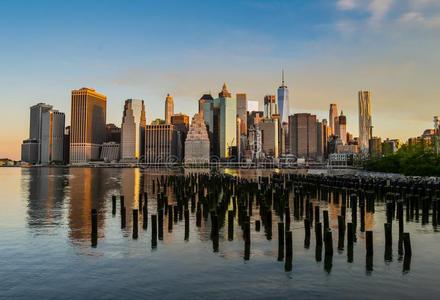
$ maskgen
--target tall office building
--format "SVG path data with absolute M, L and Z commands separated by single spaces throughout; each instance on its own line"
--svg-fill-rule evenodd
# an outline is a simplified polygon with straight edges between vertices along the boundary
M 275 95 L 266 95 L 264 98 L 264 114 L 265 118 L 272 118 L 273 115 L 278 115 L 278 110 L 275 98 Z
M 30 108 L 30 122 L 29 139 L 35 140 L 38 144 L 37 149 L 37 155 L 36 153 L 37 161 L 34 163 L 41 164 L 42 156 L 42 144 L 41 144 L 43 132 L 42 131 L 42 118 L 44 113 L 52 110 L 52 106 L 44 103 L 38 103 Z M 32 148 L 35 149 L 35 147 Z
M 171 117 L 174 113 L 174 104 L 173 97 L 168 94 L 167 95 L 165 102 L 165 120 L 166 124 L 171 124 Z
M 317 126 L 316 124 L 317 120 L 316 115 L 312 115 L 308 113 L 300 113 L 293 115 L 289 116 L 289 133 L 290 147 L 291 153 L 300 158 L 304 158 L 314 160 L 317 156 Z
M 72 91 L 71 102 L 70 156 L 70 164 L 77 164 L 86 163 L 90 161 L 99 159 L 100 148 L 105 139 L 106 127 L 106 104 L 107 100 L 106 96 L 97 92 L 93 89 L 87 88 L 80 88 L 82 89 Z
M 189 164 L 193 163 L 200 164 L 205 164 L 209 163 L 210 159 L 210 143 L 208 134 L 206 126 L 203 117 L 199 114 L 195 114 L 192 120 L 191 126 L 190 126 L 185 143 L 185 152 L 184 161 Z
M 317 121 L 316 123 L 317 143 L 317 159 L 318 161 L 322 161 L 324 159 L 325 151 L 325 132 L 324 134 L 325 127 L 324 122 L 321 122 Z
M 50 110 L 42 113 L 42 128 L 41 151 L 41 164 L 48 164 L 54 162 L 60 163 L 60 164 L 64 162 L 64 142 L 65 120 L 65 114 L 56 110 Z
M 240 124 L 239 131 L 240 135 L 247 135 L 247 109 L 248 111 L 247 102 L 247 95 L 244 93 L 238 93 L 236 94 L 237 106 L 237 115 L 240 120 Z
M 205 94 L 199 99 L 198 104 L 199 102 L 199 109 L 198 114 L 199 112 L 200 117 L 204 118 L 205 104 L 206 103 L 211 103 L 214 99 L 211 94 Z
M 372 127 L 371 104 L 371 91 L 359 91 L 358 95 L 359 113 L 359 146 L 360 150 L 364 153 L 368 152 L 369 145 L 369 141 L 372 137 Z
M 237 110 L 237 103 L 235 98 L 232 98 L 232 94 L 228 90 L 226 84 L 224 84 L 222 90 L 219 94 L 219 97 L 209 102 L 205 103 L 204 119 L 206 124 L 208 125 L 211 148 L 211 154 L 219 157 L 220 158 L 226 158 L 230 157 L 230 150 L 237 146 L 237 132 L 236 128 Z
M 177 144 L 178 142 L 177 130 L 175 129 L 174 125 L 168 124 L 161 124 L 157 125 L 147 125 L 145 131 L 145 148 L 144 163 L 163 163 L 178 162 L 182 159 L 179 156 Z
M 171 124 L 175 126 L 174 127 L 177 132 L 177 139 L 178 137 L 177 146 L 177 150 L 179 154 L 179 157 L 184 158 L 185 156 L 185 142 L 189 128 L 189 116 L 185 114 L 180 113 L 178 114 L 174 114 L 171 118 Z
M 341 139 L 343 145 L 346 145 L 347 143 L 347 134 L 346 123 L 347 125 L 346 117 L 343 113 L 343 111 L 341 111 L 341 113 L 339 117 L 338 118 L 338 132 L 337 136 Z
M 289 111 L 289 92 L 284 80 L 284 69 L 282 72 L 282 85 L 278 88 L 277 92 L 278 100 L 278 109 L 280 116 L 280 120 L 281 124 L 286 123 L 288 123 Z
M 329 122 L 328 126 L 331 128 L 331 132 L 332 134 L 336 134 L 336 127 L 335 120 L 338 116 L 338 113 L 337 104 L 330 104 L 329 115 Z
M 279 157 L 279 120 L 270 118 L 266 118 L 258 124 L 258 128 L 260 129 L 261 133 L 261 142 L 262 150 L 266 157 L 277 158 Z
M 143 156 L 145 147 L 145 135 L 146 117 L 144 101 L 142 100 L 129 99 L 125 101 L 122 123 L 121 130 L 121 160 L 126 161 L 134 161 L 139 159 Z

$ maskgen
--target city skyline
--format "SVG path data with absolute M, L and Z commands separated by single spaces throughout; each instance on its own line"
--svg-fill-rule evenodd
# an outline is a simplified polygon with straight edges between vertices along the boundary
M 440 44 L 438 37 L 440 6 L 436 1 L 418 0 L 386 1 L 345 1 L 310 1 L 305 4 L 292 1 L 255 1 L 213 2 L 188 7 L 174 0 L 166 4 L 149 4 L 141 1 L 128 4 L 118 1 L 110 1 L 104 6 L 98 2 L 87 2 L 89 10 L 77 18 L 70 18 L 82 3 L 58 3 L 51 1 L 32 3 L 17 1 L 2 4 L 0 23 L 4 31 L 0 38 L 4 47 L 0 50 L 2 102 L 8 104 L 9 113 L 0 121 L 0 157 L 19 158 L 21 140 L 28 134 L 28 108 L 36 103 L 47 102 L 66 114 L 66 124 L 70 124 L 70 91 L 78 87 L 87 86 L 103 92 L 108 98 L 107 123 L 114 123 L 120 126 L 120 108 L 126 98 L 144 98 L 147 109 L 147 123 L 157 117 L 163 117 L 163 100 L 167 93 L 174 96 L 175 110 L 193 116 L 197 109 L 197 101 L 201 95 L 210 91 L 214 94 L 220 84 L 226 82 L 233 94 L 246 92 L 248 100 L 259 101 L 261 110 L 264 94 L 275 94 L 280 84 L 280 71 L 285 69 L 285 80 L 290 92 L 290 114 L 305 112 L 316 114 L 319 119 L 327 118 L 329 103 L 336 103 L 347 117 L 347 131 L 357 136 L 357 93 L 360 89 L 373 91 L 374 136 L 405 139 L 420 135 L 426 128 L 432 128 L 432 116 L 439 114 L 434 106 L 440 94 L 435 81 L 439 58 L 436 50 Z M 215 19 L 213 12 L 226 8 L 230 13 L 225 16 L 230 23 L 226 26 Z M 104 17 L 86 27 L 81 23 L 84 18 L 89 19 L 97 10 Z M 213 15 L 206 18 L 207 27 L 190 20 L 201 15 Z M 165 15 L 169 16 L 167 26 L 154 26 Z M 120 11 L 120 19 L 105 18 Z M 267 21 L 267 14 L 280 15 Z M 400 114 L 392 114 L 398 105 Z M 32 56 L 25 50 L 32 47 Z M 19 11 L 23 18 L 16 18 Z M 228 42 L 221 42 L 226 35 Z M 238 19 L 247 19 L 246 24 Z

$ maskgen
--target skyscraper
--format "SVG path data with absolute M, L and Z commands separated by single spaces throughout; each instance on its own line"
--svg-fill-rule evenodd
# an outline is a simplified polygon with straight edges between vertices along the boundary
M 171 117 L 174 113 L 174 104 L 173 97 L 168 94 L 167 95 L 165 103 L 165 120 L 166 124 L 171 124 Z
M 347 136 L 346 123 L 347 125 L 346 117 L 343 113 L 343 111 L 341 111 L 341 113 L 339 117 L 338 118 L 338 133 L 337 135 L 341 140 L 344 146 L 345 145 L 347 144 Z
M 278 108 L 275 99 L 275 95 L 266 95 L 264 98 L 264 113 L 265 118 L 272 118 L 273 115 L 278 115 Z
M 185 142 L 189 128 L 189 116 L 185 114 L 180 113 L 172 115 L 171 118 L 171 124 L 175 126 L 174 127 L 177 132 L 177 151 L 182 159 L 185 157 Z
M 240 124 L 239 131 L 240 135 L 247 135 L 247 109 L 248 111 L 247 104 L 247 95 L 244 93 L 238 93 L 236 94 L 237 104 L 237 115 L 240 120 Z
M 65 119 L 65 114 L 56 110 L 50 110 L 42 113 L 42 128 L 41 151 L 41 164 L 48 164 L 52 162 L 63 163 L 64 159 L 64 141 Z
M 144 102 L 143 100 L 128 99 L 125 102 L 121 130 L 121 159 L 126 161 L 139 159 L 144 154 L 145 144 L 144 140 L 145 136 L 146 116 Z
M 359 113 L 359 146 L 360 150 L 364 153 L 368 152 L 369 145 L 369 141 L 372 137 L 372 128 L 371 105 L 371 91 L 359 91 L 358 95 Z
M 184 159 L 185 163 L 198 163 L 205 164 L 209 163 L 210 157 L 210 143 L 208 134 L 204 120 L 200 114 L 195 114 L 192 120 L 191 126 L 190 126 L 185 143 L 185 154 Z
M 208 126 L 210 138 L 211 150 L 211 154 L 212 154 L 221 158 L 228 158 L 231 149 L 237 146 L 237 132 L 236 128 L 237 114 L 237 105 L 236 100 L 228 90 L 226 84 L 224 84 L 218 98 L 217 98 L 212 101 L 205 103 L 205 107 L 204 118 L 205 122 Z
M 329 117 L 329 122 L 328 126 L 330 127 L 331 131 L 332 134 L 336 134 L 336 129 L 335 118 L 339 117 L 338 116 L 338 113 L 337 104 L 330 104 Z
M 161 124 L 157 125 L 147 125 L 145 131 L 145 148 L 144 163 L 165 163 L 176 162 L 180 161 L 177 144 L 178 140 L 177 131 L 173 125 L 169 124 Z
M 312 115 L 308 113 L 301 113 L 289 116 L 289 133 L 290 147 L 291 153 L 300 158 L 312 159 L 312 160 L 316 159 L 317 155 L 317 128 L 316 121 L 317 123 L 316 115 Z
M 41 163 L 42 147 L 41 143 L 42 139 L 42 118 L 44 113 L 49 111 L 52 109 L 52 105 L 50 105 L 43 103 L 38 103 L 30 108 L 30 127 L 29 134 L 30 132 L 29 138 L 37 141 L 38 145 L 37 160 L 36 164 Z
M 262 119 L 264 120 L 257 125 L 261 131 L 261 141 L 262 149 L 266 156 L 266 157 L 277 158 L 279 157 L 279 120 L 269 118 Z
M 282 72 L 282 85 L 278 88 L 277 92 L 278 100 L 278 109 L 280 116 L 280 120 L 281 124 L 286 123 L 288 123 L 289 111 L 289 92 L 284 80 L 284 69 Z
M 72 91 L 71 104 L 71 120 L 70 143 L 70 164 L 76 164 L 85 163 L 94 160 L 98 160 L 100 148 L 105 139 L 106 125 L 106 104 L 107 100 L 106 96 L 97 92 L 93 89 L 87 88 L 80 88 L 82 89 Z
M 214 98 L 213 98 L 211 94 L 204 94 L 199 100 L 199 112 L 198 112 L 201 118 L 202 117 L 203 119 L 204 115 L 205 107 L 205 103 L 212 102 Z

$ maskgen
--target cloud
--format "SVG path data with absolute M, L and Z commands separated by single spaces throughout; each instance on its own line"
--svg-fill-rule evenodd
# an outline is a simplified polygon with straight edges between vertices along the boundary
M 338 0 L 337 5 L 337 7 L 341 10 L 351 10 L 355 9 L 358 5 L 358 1 L 356 0 Z
M 387 15 L 392 7 L 394 3 L 394 0 L 372 0 L 368 6 L 368 9 L 371 14 L 370 21 L 371 25 L 378 25 Z
M 411 25 L 416 25 L 428 28 L 439 28 L 440 26 L 440 15 L 434 15 L 429 17 L 424 14 L 425 13 L 415 11 L 411 11 L 404 14 L 400 17 L 398 21 L 402 24 Z

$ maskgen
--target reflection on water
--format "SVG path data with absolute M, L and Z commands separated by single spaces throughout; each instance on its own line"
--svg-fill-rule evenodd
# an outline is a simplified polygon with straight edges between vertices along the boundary
M 211 219 L 202 217 L 200 226 L 196 226 L 196 213 L 190 209 L 189 226 L 189 237 L 185 236 L 184 220 L 175 220 L 167 211 L 163 220 L 163 239 L 155 250 L 151 249 L 151 215 L 157 213 L 157 193 L 165 192 L 172 208 L 178 203 L 171 183 L 165 188 L 157 185 L 162 176 L 179 172 L 157 170 L 86 168 L 32 168 L 10 170 L 6 173 L 21 185 L 21 194 L 3 183 L 0 193 L 12 211 L 0 212 L 0 226 L 7 215 L 11 229 L 0 231 L 0 260 L 8 263 L 0 271 L 0 276 L 8 279 L 0 283 L 0 289 L 8 297 L 25 296 L 31 293 L 41 298 L 60 296 L 57 292 L 64 291 L 63 298 L 88 297 L 101 298 L 110 293 L 119 299 L 128 295 L 124 293 L 129 285 L 133 296 L 139 293 L 166 298 L 180 298 L 184 296 L 202 298 L 209 294 L 214 298 L 223 298 L 224 294 L 215 292 L 221 281 L 231 298 L 261 298 L 297 296 L 304 298 L 323 296 L 338 298 L 356 293 L 362 288 L 370 291 L 366 298 L 382 295 L 405 297 L 424 295 L 428 297 L 440 292 L 440 288 L 432 282 L 432 274 L 440 273 L 440 263 L 437 258 L 440 236 L 432 226 L 411 221 L 405 222 L 405 231 L 411 232 L 412 258 L 397 259 L 397 224 L 393 228 L 393 246 L 391 256 L 385 254 L 384 239 L 385 208 L 379 203 L 375 213 L 365 213 L 365 231 L 374 231 L 374 257 L 365 257 L 365 232 L 361 232 L 359 220 L 352 256 L 347 257 L 347 235 L 345 231 L 345 245 L 332 256 L 325 255 L 324 246 L 316 247 L 313 227 L 309 247 L 305 248 L 304 212 L 295 216 L 293 199 L 290 199 L 293 243 L 292 271 L 286 276 L 284 262 L 278 262 L 278 216 L 273 214 L 271 240 L 267 239 L 263 225 L 260 231 L 256 231 L 256 221 L 261 221 L 259 207 L 253 206 L 250 221 L 251 245 L 244 244 L 242 228 L 234 221 L 234 241 L 228 241 L 228 216 L 219 232 L 218 252 L 214 253 L 211 237 Z M 333 232 L 333 248 L 338 249 L 338 217 L 341 213 L 341 200 L 328 202 L 311 199 L 313 203 L 321 206 L 321 212 L 328 210 L 330 226 Z M 139 214 L 139 240 L 132 240 L 132 209 L 139 209 L 139 199 L 145 192 L 148 196 L 149 228 L 142 230 L 143 215 Z M 91 208 L 98 209 L 98 248 L 91 248 Z M 270 175 L 270 170 L 224 170 L 229 174 L 251 178 Z M 120 195 L 124 195 L 126 211 L 126 227 L 121 229 Z M 112 195 L 117 195 L 117 215 L 112 215 Z M 408 286 L 423 286 L 423 290 L 410 290 Z M 91 294 L 92 286 L 82 289 L 88 280 L 94 284 Z M 347 222 L 351 221 L 350 209 L 346 209 Z M 10 203 L 22 203 L 22 210 Z M 185 277 L 187 284 L 175 283 Z M 174 289 L 164 282 L 174 282 Z M 67 283 L 78 289 L 65 288 Z M 6 174 L 0 169 L 0 178 Z M 171 216 L 172 230 L 168 227 Z M 45 280 L 38 274 L 45 274 Z

